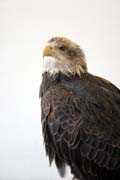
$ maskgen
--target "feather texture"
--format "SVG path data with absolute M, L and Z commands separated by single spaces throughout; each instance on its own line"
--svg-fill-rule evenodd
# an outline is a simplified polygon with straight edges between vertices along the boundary
M 105 180 L 108 178 L 111 180 L 115 179 L 118 180 L 120 179 L 120 90 L 108 81 L 101 78 L 88 73 L 82 75 L 82 77 L 74 76 L 68 77 L 60 73 L 52 77 L 48 73 L 44 73 L 40 91 L 41 102 L 43 134 L 45 143 L 46 153 L 49 157 L 50 164 L 54 159 L 59 172 L 62 177 L 65 173 L 65 165 L 68 164 L 71 168 L 71 172 L 78 178 L 82 180 Z

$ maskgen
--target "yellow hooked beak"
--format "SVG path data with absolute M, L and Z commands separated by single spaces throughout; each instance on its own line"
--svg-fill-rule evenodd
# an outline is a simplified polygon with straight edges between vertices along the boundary
M 47 45 L 44 49 L 43 53 L 43 57 L 46 56 L 51 56 L 53 53 L 54 47 L 50 45 Z

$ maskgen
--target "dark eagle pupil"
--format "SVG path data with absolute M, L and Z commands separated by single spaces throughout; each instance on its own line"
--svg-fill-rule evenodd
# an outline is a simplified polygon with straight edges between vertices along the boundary
M 64 51 L 68 48 L 66 46 L 62 46 L 58 48 L 62 51 Z

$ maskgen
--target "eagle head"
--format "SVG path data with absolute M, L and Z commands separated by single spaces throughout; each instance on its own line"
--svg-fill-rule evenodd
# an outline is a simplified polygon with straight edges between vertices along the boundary
M 85 57 L 85 55 L 83 51 L 80 47 L 80 46 L 68 39 L 63 37 L 52 37 L 47 43 L 47 44 L 44 49 L 43 54 L 43 73 L 47 71 L 50 75 L 54 75 L 60 72 L 68 76 L 72 75 L 76 75 L 81 76 L 82 74 L 87 72 L 87 67 Z

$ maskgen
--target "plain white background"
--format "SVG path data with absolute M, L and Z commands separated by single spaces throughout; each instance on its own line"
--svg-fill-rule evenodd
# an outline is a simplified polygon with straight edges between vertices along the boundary
M 41 130 L 40 113 L 40 102 L 38 97 L 41 78 L 42 66 L 42 50 L 47 40 L 53 36 L 65 36 L 78 43 L 85 51 L 87 58 L 89 72 L 93 73 L 108 79 L 119 87 L 120 87 L 120 83 L 119 79 L 120 75 L 120 1 L 118 0 L 48 0 L 0 0 L 0 180 L 55 180 L 60 178 L 55 167 L 49 168 L 48 161 L 45 156 L 45 155 Z M 65 180 L 70 179 L 69 172 Z

